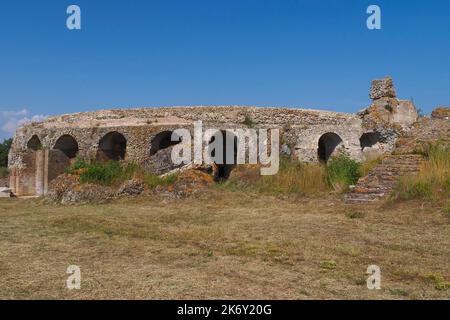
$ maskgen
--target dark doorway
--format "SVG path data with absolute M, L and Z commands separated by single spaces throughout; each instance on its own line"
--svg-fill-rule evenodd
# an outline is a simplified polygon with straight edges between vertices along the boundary
M 27 148 L 34 151 L 40 150 L 42 149 L 42 145 L 40 140 L 38 136 L 37 135 L 33 135 L 31 139 L 29 140 L 27 144 Z
M 219 131 L 221 133 L 223 145 L 222 143 L 221 149 L 223 157 L 223 163 L 215 163 L 217 169 L 214 178 L 216 182 L 224 181 L 228 179 L 233 169 L 235 168 L 237 160 L 237 151 L 238 143 L 237 136 L 231 132 L 223 130 Z M 231 137 L 233 142 L 227 149 L 226 138 L 227 132 Z M 216 156 L 216 151 L 214 148 L 211 152 L 211 156 L 214 157 Z M 227 156 L 230 157 L 229 152 L 233 153 L 232 154 L 232 161 L 227 161 Z M 215 136 L 213 136 L 209 142 L 210 146 L 215 140 Z
M 335 150 L 337 146 L 343 142 L 339 135 L 335 133 L 330 132 L 322 135 L 319 140 L 318 145 L 318 157 L 320 161 L 327 162 Z
M 181 142 L 181 137 L 175 136 L 175 141 L 172 141 L 172 131 L 164 131 L 157 134 L 151 139 L 151 143 L 150 156 L 152 156 L 158 152 L 159 151 L 165 149 L 169 147 L 177 144 Z
M 97 155 L 97 160 L 102 161 L 106 161 L 110 160 L 117 161 L 125 159 L 127 142 L 124 136 L 117 132 L 111 132 L 107 134 L 100 140 Z
M 362 135 L 359 140 L 360 140 L 361 151 L 362 150 L 364 150 L 364 148 L 371 147 L 378 143 L 380 138 L 380 136 L 378 132 L 369 132 L 362 134 Z
M 61 151 L 70 159 L 75 158 L 79 150 L 77 141 L 72 136 L 68 135 L 62 135 L 56 142 L 53 149 L 56 149 Z

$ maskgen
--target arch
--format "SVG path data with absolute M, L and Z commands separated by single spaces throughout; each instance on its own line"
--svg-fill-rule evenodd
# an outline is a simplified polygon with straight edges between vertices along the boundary
M 237 137 L 234 133 L 225 130 L 221 130 L 220 133 L 222 136 L 222 140 L 223 144 L 222 145 L 223 163 L 215 163 L 217 169 L 214 176 L 214 180 L 218 182 L 223 181 L 228 179 L 233 169 L 235 168 L 237 160 L 237 155 L 238 141 Z M 231 163 L 227 163 L 227 156 L 230 152 L 227 147 L 226 141 L 226 137 L 227 133 L 232 135 L 233 140 L 233 144 L 231 152 L 233 153 L 233 160 Z M 209 147 L 215 140 L 215 135 L 213 135 L 209 142 Z M 215 148 L 211 152 L 211 156 L 215 158 Z
M 41 150 L 42 149 L 42 145 L 40 140 L 38 136 L 37 135 L 33 135 L 29 140 L 27 144 L 27 148 L 33 151 Z
M 158 151 L 162 150 L 177 144 L 181 142 L 181 137 L 178 137 L 178 140 L 172 141 L 172 135 L 173 131 L 167 130 L 168 131 L 163 131 L 155 135 L 151 140 L 150 156 L 151 156 L 155 155 Z M 177 136 L 175 136 L 176 140 Z
M 335 133 L 331 132 L 329 132 L 324 134 L 319 138 L 318 145 L 318 157 L 320 161 L 328 162 L 326 161 L 328 161 L 330 157 L 336 149 L 343 141 L 339 135 Z
M 123 135 L 116 131 L 107 133 L 105 136 L 103 136 L 99 142 L 96 159 L 101 161 L 106 160 L 106 161 L 111 160 L 115 161 L 124 160 L 126 153 L 127 141 Z
M 75 158 L 79 150 L 78 144 L 76 140 L 70 135 L 66 134 L 67 135 L 62 135 L 56 142 L 53 148 L 62 151 L 69 159 Z
M 378 132 L 374 131 L 376 132 L 371 132 L 363 133 L 360 138 L 360 142 L 361 150 L 364 150 L 365 148 L 372 147 L 378 143 L 380 139 L 380 135 L 379 132 Z

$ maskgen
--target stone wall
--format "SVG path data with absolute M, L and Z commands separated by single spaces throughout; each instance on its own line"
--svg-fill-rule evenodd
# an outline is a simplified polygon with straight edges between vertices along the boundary
M 222 130 L 253 127 L 251 128 L 280 129 L 280 147 L 300 161 L 314 162 L 328 159 L 329 155 L 336 150 L 345 152 L 352 158 L 359 161 L 363 159 L 364 154 L 360 139 L 365 132 L 396 132 L 396 125 L 407 126 L 416 115 L 414 107 L 406 102 L 396 99 L 392 79 L 375 81 L 370 95 L 374 98 L 373 104 L 362 114 L 349 114 L 325 111 L 288 108 L 265 108 L 234 106 L 163 107 L 159 108 L 117 109 L 63 115 L 52 117 L 42 122 L 26 124 L 17 130 L 9 156 L 9 166 L 12 172 L 10 185 L 15 193 L 28 195 L 36 184 L 36 194 L 41 194 L 42 184 L 37 185 L 31 178 L 33 171 L 40 170 L 41 164 L 28 160 L 40 150 L 44 150 L 44 173 L 36 172 L 36 176 L 44 178 L 44 194 L 47 184 L 66 168 L 75 154 L 86 159 L 97 159 L 115 151 L 111 149 L 100 150 L 101 141 L 111 136 L 119 137 L 127 148 L 117 151 L 117 159 L 140 164 L 148 168 L 154 168 L 156 163 L 160 168 L 150 169 L 157 173 L 169 169 L 170 165 L 161 164 L 161 161 L 168 161 L 167 152 L 157 160 L 150 153 L 155 136 L 164 131 L 172 131 L 178 128 L 185 128 L 193 132 L 194 121 L 203 121 L 203 130 L 211 128 Z M 390 137 L 376 141 L 381 152 L 389 151 Z M 386 108 L 387 104 L 394 106 L 391 111 Z M 57 154 L 55 149 L 60 149 L 63 154 Z M 328 151 L 319 151 L 324 148 Z

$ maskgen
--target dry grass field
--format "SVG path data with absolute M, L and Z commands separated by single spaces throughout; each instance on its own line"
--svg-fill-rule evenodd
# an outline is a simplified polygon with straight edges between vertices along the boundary
M 158 197 L 143 197 L 119 200 L 108 204 L 69 206 L 46 204 L 40 199 L 0 199 L 0 299 L 6 299 L 175 299 L 426 299 L 450 299 L 450 213 L 447 205 L 420 201 L 388 202 L 362 206 L 344 204 L 336 197 L 280 197 L 223 190 L 212 190 L 206 194 L 182 200 L 170 200 Z M 366 269 L 371 263 L 381 267 L 381 290 L 368 290 L 366 286 Z M 66 289 L 67 267 L 73 264 L 80 266 L 82 277 L 81 290 Z

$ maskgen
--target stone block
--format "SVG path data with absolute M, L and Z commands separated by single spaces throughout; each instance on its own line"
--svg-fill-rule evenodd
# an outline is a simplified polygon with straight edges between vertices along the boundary
M 393 82 L 392 78 L 388 77 L 386 77 L 383 79 L 373 80 L 371 86 L 370 93 L 370 97 L 372 100 L 376 100 L 382 98 L 394 98 L 396 97 L 396 93 Z

